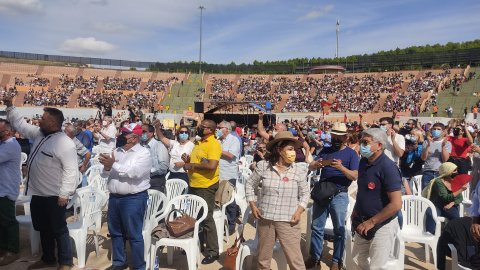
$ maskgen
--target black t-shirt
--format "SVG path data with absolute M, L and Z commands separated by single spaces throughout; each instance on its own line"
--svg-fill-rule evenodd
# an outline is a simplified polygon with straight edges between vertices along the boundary
M 30 147 L 31 149 L 30 141 L 28 139 L 24 138 L 16 138 L 17 141 L 21 147 L 21 151 L 27 154 L 28 156 L 30 153 Z
M 255 154 L 253 158 L 253 161 L 258 163 L 259 162 L 263 160 L 258 154 Z

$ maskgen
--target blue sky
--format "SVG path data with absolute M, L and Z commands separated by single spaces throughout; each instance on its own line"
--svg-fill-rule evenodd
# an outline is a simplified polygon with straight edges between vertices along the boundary
M 202 60 L 209 63 L 251 63 L 255 60 L 261 61 L 284 60 L 294 58 L 335 57 L 335 20 L 340 19 L 339 56 L 369 53 L 417 45 L 467 41 L 480 38 L 480 1 L 443 1 L 409 1 L 334 1 L 312 0 L 287 1 L 279 0 L 140 0 L 0 0 L 0 50 L 146 61 L 198 61 L 199 39 L 200 5 L 205 7 L 203 21 Z

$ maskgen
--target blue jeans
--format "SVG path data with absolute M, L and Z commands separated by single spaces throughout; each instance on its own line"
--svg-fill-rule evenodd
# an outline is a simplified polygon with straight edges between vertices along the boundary
M 442 208 L 437 207 L 439 206 L 435 206 L 436 210 L 437 216 L 445 217 L 450 220 L 456 218 L 460 218 L 459 211 L 456 205 L 447 210 L 445 210 Z M 436 226 L 436 225 L 433 219 L 431 210 L 429 207 L 426 212 L 426 231 L 430 232 L 431 234 L 435 234 Z
M 125 250 L 125 244 L 126 240 L 129 240 L 131 251 L 132 267 L 136 270 L 145 270 L 146 266 L 144 255 L 144 241 L 142 231 L 144 216 L 146 210 L 148 197 L 147 190 L 139 193 L 123 195 L 110 194 L 107 216 L 108 229 L 112 240 L 112 264 L 116 266 L 122 266 L 127 264 Z
M 427 187 L 431 180 L 440 176 L 440 175 L 430 171 L 424 171 L 422 175 L 422 181 L 421 186 L 422 184 L 422 189 L 419 191 L 421 195 L 422 193 L 422 191 Z
M 43 253 L 41 260 L 50 264 L 56 262 L 55 253 L 55 241 L 57 245 L 58 261 L 59 265 L 73 265 L 70 238 L 65 215 L 66 210 L 66 206 L 62 207 L 58 206 L 58 196 L 47 197 L 37 196 L 33 195 L 31 202 L 31 216 L 34 229 L 40 232 L 41 244 Z
M 328 215 L 330 215 L 333 225 L 335 235 L 333 240 L 334 246 L 333 257 L 332 262 L 339 264 L 342 262 L 343 253 L 345 248 L 345 221 L 349 200 L 347 192 L 341 192 L 331 201 L 329 205 L 321 207 L 318 203 L 313 202 L 312 222 L 311 226 L 312 232 L 310 252 L 310 257 L 317 260 L 321 259 L 323 249 L 324 231 Z

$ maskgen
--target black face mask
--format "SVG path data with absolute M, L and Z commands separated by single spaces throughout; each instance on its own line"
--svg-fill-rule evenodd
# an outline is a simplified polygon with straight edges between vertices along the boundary
M 332 148 L 336 150 L 338 150 L 343 146 L 344 142 L 344 140 L 340 140 L 332 139 L 331 142 Z
M 454 173 L 452 174 L 451 175 L 451 179 L 455 178 L 458 174 L 459 176 L 459 173 Z
M 198 127 L 197 130 L 197 135 L 200 137 L 204 137 L 204 129 L 200 127 Z
M 455 128 L 453 132 L 454 136 L 456 136 L 460 135 L 460 129 L 456 128 Z
M 127 139 L 123 134 L 119 136 L 118 136 L 116 140 L 116 147 L 119 148 L 117 147 L 122 147 L 127 144 Z
M 407 131 L 411 131 L 411 129 L 412 129 L 410 125 L 407 125 L 403 128 Z

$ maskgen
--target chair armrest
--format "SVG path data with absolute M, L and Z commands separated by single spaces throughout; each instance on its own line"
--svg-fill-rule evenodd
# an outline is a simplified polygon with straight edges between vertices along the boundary
M 31 196 L 22 196 L 21 200 L 20 201 L 16 201 L 15 203 L 16 207 L 18 205 L 20 205 L 31 202 Z
M 448 246 L 449 247 L 451 252 L 451 256 L 452 270 L 458 270 L 458 258 L 457 251 L 454 245 L 449 243 Z

